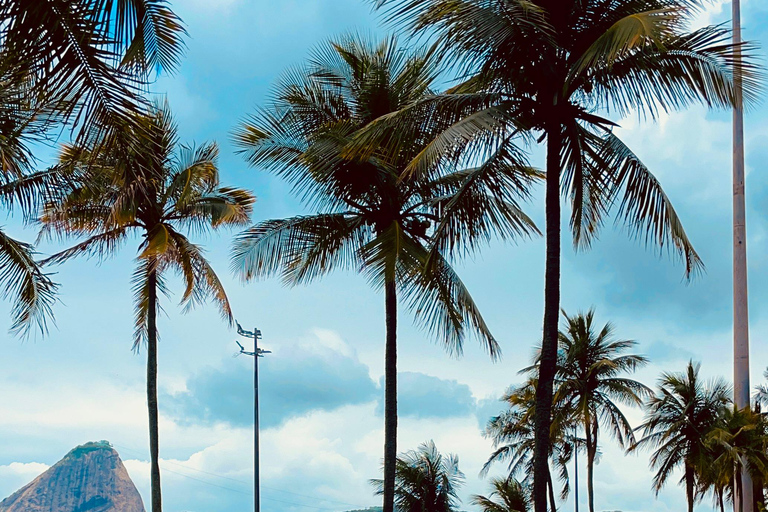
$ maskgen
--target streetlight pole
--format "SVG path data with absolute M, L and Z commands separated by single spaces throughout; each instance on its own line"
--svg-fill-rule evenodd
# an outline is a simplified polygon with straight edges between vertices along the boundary
M 733 305 L 734 325 L 733 336 L 734 358 L 734 405 L 736 409 L 743 409 L 750 406 L 749 340 L 747 268 L 745 210 L 745 177 L 742 79 L 741 74 L 742 52 L 740 0 L 732 0 L 733 47 L 734 83 L 736 105 L 733 110 L 733 266 Z M 734 509 L 746 512 L 753 512 L 753 496 L 751 479 L 745 468 L 736 478 L 741 478 L 742 484 L 741 496 L 735 496 Z
M 235 341 L 240 349 L 239 354 L 243 354 L 254 358 L 254 512 L 260 512 L 260 470 L 259 461 L 260 457 L 259 450 L 259 420 L 258 359 L 271 351 L 264 350 L 258 347 L 258 340 L 261 339 L 261 331 L 255 327 L 253 331 L 244 331 L 238 322 L 237 325 L 237 331 L 238 335 L 254 340 L 254 352 L 246 351 L 243 346 L 239 341 Z

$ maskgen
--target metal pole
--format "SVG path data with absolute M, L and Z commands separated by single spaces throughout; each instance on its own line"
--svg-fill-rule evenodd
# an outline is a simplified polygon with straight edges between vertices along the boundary
M 242 344 L 238 340 L 236 342 L 240 350 L 235 355 L 243 354 L 254 357 L 254 508 L 255 512 L 260 512 L 260 472 L 259 433 L 260 429 L 259 420 L 258 358 L 271 352 L 258 347 L 258 341 L 261 337 L 261 332 L 256 328 L 251 332 L 243 330 L 239 323 L 237 323 L 237 331 L 238 335 L 254 339 L 254 352 L 246 351 Z
M 259 462 L 260 458 L 259 449 L 259 405 L 258 376 L 258 361 L 259 359 L 258 336 L 254 336 L 254 345 L 255 349 L 254 364 L 254 476 L 254 502 L 255 512 L 260 512 L 260 473 Z M 254 333 L 258 333 L 258 329 L 254 328 Z
M 738 410 L 750 406 L 749 340 L 747 263 L 745 213 L 745 178 L 743 112 L 742 97 L 742 80 L 739 68 L 742 60 L 741 43 L 740 0 L 732 0 L 732 21 L 733 25 L 734 63 L 735 68 L 734 81 L 736 105 L 733 110 L 733 304 L 734 326 L 733 336 L 734 358 L 734 405 Z M 745 468 L 741 475 L 743 493 L 734 500 L 734 510 L 744 512 L 752 512 L 753 508 L 751 479 Z

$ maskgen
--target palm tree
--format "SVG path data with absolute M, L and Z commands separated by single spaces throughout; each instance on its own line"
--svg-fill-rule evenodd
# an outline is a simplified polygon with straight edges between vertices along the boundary
M 133 112 L 145 105 L 139 94 L 154 70 L 174 70 L 182 52 L 184 30 L 179 19 L 168 6 L 166 0 L 49 0 L 43 1 L 9 0 L 0 3 L 0 187 L 0 202 L 9 209 L 20 207 L 25 220 L 33 219 L 42 198 L 64 184 L 56 170 L 35 171 L 36 160 L 29 146 L 33 143 L 46 142 L 53 127 L 67 121 L 79 127 L 81 134 L 109 123 L 110 130 L 133 118 Z M 35 325 L 45 335 L 55 301 L 56 286 L 39 266 L 33 245 L 15 239 L 0 230 L 0 283 L 2 295 L 13 299 L 11 332 L 27 335 Z
M 464 475 L 458 468 L 458 457 L 452 454 L 445 457 L 437 450 L 434 442 L 431 440 L 419 446 L 418 450 L 407 452 L 396 459 L 396 471 L 395 502 L 397 512 L 456 512 L 459 500 L 457 492 L 464 480 Z M 384 495 L 384 480 L 376 479 L 370 481 L 375 486 L 377 495 Z
M 476 495 L 472 496 L 470 503 L 481 508 L 481 512 L 529 512 L 530 508 L 529 490 L 516 480 L 509 478 L 493 478 L 490 483 L 493 490 L 489 496 Z
M 55 103 L 64 120 L 71 121 L 84 136 L 91 129 L 108 130 L 114 133 L 122 125 L 135 119 L 134 113 L 137 109 L 146 110 L 147 105 L 140 96 L 154 72 L 160 70 L 173 71 L 178 65 L 184 46 L 183 39 L 185 32 L 181 21 L 170 8 L 167 0 L 47 0 L 43 1 L 10 0 L 0 3 L 0 66 L 24 75 L 29 81 L 32 96 L 45 98 Z
M 433 53 L 422 50 L 411 52 L 398 48 L 394 37 L 375 44 L 353 36 L 320 47 L 304 68 L 286 76 L 275 91 L 273 103 L 242 126 L 235 137 L 252 166 L 263 166 L 290 181 L 305 201 L 320 213 L 261 222 L 237 237 L 233 257 L 234 268 L 246 280 L 280 273 L 287 284 L 307 283 L 337 268 L 360 270 L 376 288 L 384 288 L 386 321 L 385 364 L 385 401 L 384 512 L 392 512 L 394 500 L 397 420 L 397 318 L 398 296 L 412 310 L 419 325 L 435 333 L 451 354 L 461 354 L 466 335 L 475 334 L 494 359 L 500 350 L 473 300 L 449 262 L 457 255 L 465 253 L 496 234 L 506 238 L 537 232 L 531 221 L 521 211 L 517 202 L 526 196 L 530 180 L 538 176 L 508 148 L 487 154 L 454 152 L 453 165 L 438 166 L 416 177 L 405 173 L 406 165 L 444 125 L 438 111 L 425 114 L 415 129 L 390 132 L 392 137 L 408 141 L 403 151 L 389 152 L 377 147 L 365 159 L 347 156 L 347 145 L 358 130 L 377 119 L 431 94 L 438 74 Z M 457 163 L 469 160 L 477 167 L 456 170 Z M 478 155 L 487 158 L 477 166 Z
M 692 512 L 696 496 L 697 480 L 697 469 L 703 466 L 708 459 L 708 440 L 729 403 L 730 388 L 721 378 L 705 383 L 699 378 L 700 365 L 689 362 L 685 373 L 663 373 L 654 396 L 647 400 L 644 406 L 646 411 L 645 421 L 637 428 L 643 430 L 643 437 L 630 447 L 629 451 L 645 448 L 654 449 L 649 465 L 656 470 L 652 486 L 658 494 L 675 469 L 683 468 L 688 506 L 688 512 Z
M 593 476 L 598 444 L 598 434 L 601 425 L 609 429 L 610 434 L 624 447 L 634 444 L 635 440 L 632 427 L 618 404 L 641 406 L 645 397 L 653 396 L 652 391 L 644 385 L 625 376 L 648 363 L 647 357 L 625 353 L 637 344 L 633 340 L 615 340 L 613 324 L 607 323 L 597 332 L 594 323 L 594 310 L 590 310 L 585 314 L 578 314 L 572 317 L 563 312 L 566 327 L 559 332 L 559 359 L 556 383 L 555 401 L 566 403 L 584 429 L 587 455 L 587 483 L 589 511 L 594 512 L 594 493 Z
M 527 382 L 521 386 L 510 389 L 501 399 L 508 404 L 508 409 L 498 416 L 491 418 L 483 435 L 492 439 L 495 450 L 482 468 L 481 475 L 487 474 L 494 462 L 507 462 L 510 480 L 522 474 L 524 484 L 529 485 L 532 473 L 535 438 L 532 418 L 535 414 L 535 402 L 537 379 L 532 375 Z M 560 499 L 566 499 L 570 491 L 570 481 L 567 465 L 582 443 L 571 434 L 573 430 L 574 412 L 566 402 L 559 401 L 553 405 L 553 417 L 549 458 L 558 472 L 558 478 L 561 483 Z M 552 476 L 550 470 L 547 484 L 550 510 L 554 512 L 556 508 L 556 501 Z
M 575 248 L 586 249 L 592 244 L 608 215 L 614 210 L 631 235 L 677 253 L 685 261 L 686 275 L 693 274 L 703 266 L 661 184 L 641 161 L 613 132 L 616 122 L 597 114 L 604 112 L 620 117 L 636 112 L 642 117 L 651 117 L 696 103 L 726 108 L 736 104 L 735 76 L 742 79 L 747 102 L 755 98 L 757 86 L 748 54 L 743 62 L 732 59 L 735 46 L 728 42 L 729 31 L 721 26 L 710 26 L 690 31 L 688 22 L 700 7 L 698 0 L 589 0 L 563 2 L 559 0 L 374 0 L 378 6 L 389 6 L 388 19 L 417 35 L 436 36 L 443 55 L 456 66 L 459 76 L 468 78 L 442 97 L 428 100 L 449 109 L 459 105 L 467 115 L 435 139 L 409 165 L 410 172 L 417 173 L 441 155 L 446 142 L 486 137 L 489 130 L 508 135 L 523 131 L 546 141 L 546 244 L 544 320 L 538 404 L 535 421 L 537 438 L 534 489 L 535 511 L 546 510 L 546 459 L 554 378 L 556 371 L 561 262 L 561 194 L 571 201 L 570 227 Z M 392 124 L 406 124 L 411 116 L 406 112 L 359 138 L 362 146 L 385 140 Z
M 710 477 L 704 481 L 712 484 L 716 497 L 718 494 L 722 503 L 723 486 L 730 487 L 730 495 L 737 497 L 738 512 L 743 512 L 750 505 L 740 498 L 745 496 L 742 478 L 734 478 L 735 474 L 741 476 L 745 471 L 756 484 L 755 489 L 759 491 L 753 498 L 762 503 L 763 483 L 768 475 L 768 420 L 762 415 L 753 411 L 749 408 L 739 409 L 726 408 L 722 412 L 716 426 L 708 435 L 707 442 L 712 453 L 702 469 L 704 474 Z
M 199 232 L 224 226 L 246 224 L 249 220 L 254 197 L 245 190 L 220 186 L 217 164 L 218 148 L 214 142 L 197 147 L 179 145 L 176 127 L 167 104 L 135 119 L 119 137 L 91 140 L 85 146 L 65 146 L 60 157 L 62 172 L 79 174 L 86 177 L 46 204 L 43 211 L 41 237 L 87 238 L 81 242 L 48 258 L 46 263 L 61 263 L 73 257 L 83 255 L 104 259 L 114 254 L 136 233 L 141 236 L 133 279 L 135 314 L 134 349 L 147 344 L 147 393 L 150 437 L 152 512 L 161 512 L 161 497 L 159 460 L 157 382 L 157 312 L 159 308 L 158 291 L 166 292 L 165 278 L 169 272 L 179 272 L 186 286 L 180 304 L 190 308 L 211 297 L 227 322 L 232 322 L 231 308 L 221 282 L 205 257 L 203 249 L 189 240 L 183 231 Z

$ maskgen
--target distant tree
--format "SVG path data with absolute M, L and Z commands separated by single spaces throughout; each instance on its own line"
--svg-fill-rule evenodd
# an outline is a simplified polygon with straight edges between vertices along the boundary
M 419 99 L 433 95 L 439 72 L 433 53 L 425 50 L 409 51 L 399 47 L 391 37 L 375 44 L 354 36 L 321 46 L 306 67 L 292 72 L 276 87 L 273 103 L 242 125 L 235 138 L 252 166 L 265 168 L 288 180 L 316 213 L 260 222 L 237 237 L 233 253 L 233 267 L 245 281 L 281 273 L 286 284 L 308 283 L 336 269 L 351 269 L 361 272 L 373 286 L 384 291 L 385 315 L 385 385 L 384 512 L 393 512 L 397 434 L 397 340 L 398 302 L 405 302 L 419 325 L 434 333 L 449 352 L 460 355 L 466 338 L 474 334 L 494 359 L 500 350 L 473 299 L 450 262 L 496 235 L 506 239 L 538 232 L 519 206 L 519 201 L 527 197 L 530 181 L 538 177 L 509 147 L 497 153 L 490 145 L 464 155 L 453 153 L 453 158 L 417 175 L 408 172 L 407 165 L 435 135 L 453 121 L 443 120 L 441 111 L 421 112 L 423 122 L 413 129 L 393 130 L 390 135 L 405 142 L 401 150 L 391 152 L 374 145 L 364 157 L 349 157 L 347 148 L 359 130 Z M 466 169 L 458 165 L 470 159 Z
M 476 495 L 472 496 L 470 503 L 481 508 L 481 512 L 529 512 L 530 508 L 530 503 L 529 490 L 515 479 L 509 477 L 507 478 L 494 478 L 490 480 L 492 492 L 488 496 Z
M 482 468 L 481 475 L 486 474 L 495 462 L 506 462 L 509 473 L 508 478 L 513 480 L 521 476 L 524 485 L 529 486 L 532 477 L 533 459 L 535 440 L 533 418 L 535 411 L 536 377 L 532 376 L 524 385 L 510 389 L 502 399 L 509 408 L 490 420 L 485 430 L 485 436 L 493 439 L 494 451 Z M 568 403 L 560 401 L 553 405 L 552 439 L 550 455 L 550 461 L 557 470 L 561 484 L 560 499 L 566 499 L 570 490 L 570 479 L 567 465 L 571 460 L 576 449 L 580 449 L 582 441 L 573 437 L 573 431 L 575 415 Z M 550 470 L 548 490 L 550 510 L 555 511 L 557 507 L 552 476 Z M 535 371 L 535 367 L 531 367 L 528 371 Z
M 759 491 L 754 497 L 757 503 L 763 504 L 763 483 L 767 481 L 768 471 L 768 418 L 747 408 L 740 411 L 725 407 L 714 429 L 708 433 L 706 441 L 710 450 L 710 454 L 697 469 L 700 476 L 699 488 L 703 490 L 710 485 L 722 508 L 722 498 L 727 488 L 731 496 L 743 496 L 742 479 L 733 477 L 746 469 L 755 484 L 755 489 Z M 737 512 L 742 512 L 744 505 L 743 500 L 739 500 L 740 507 Z
M 658 493 L 676 469 L 682 469 L 688 505 L 688 512 L 692 512 L 696 497 L 698 470 L 710 460 L 709 439 L 730 402 L 730 388 L 721 378 L 704 383 L 699 377 L 700 364 L 689 363 L 684 373 L 662 373 L 655 395 L 645 402 L 645 420 L 637 429 L 643 431 L 643 437 L 630 447 L 629 451 L 645 448 L 654 450 L 650 460 L 651 467 L 656 470 L 652 487 Z
M 135 235 L 140 236 L 136 269 L 133 275 L 135 318 L 134 349 L 147 344 L 147 389 L 151 466 L 151 496 L 152 512 L 162 512 L 159 464 L 157 381 L 157 313 L 159 309 L 158 291 L 166 293 L 166 277 L 170 272 L 178 273 L 185 284 L 181 304 L 187 309 L 212 297 L 227 322 L 233 321 L 230 305 L 222 283 L 205 257 L 203 249 L 189 240 L 183 231 L 199 233 L 229 225 L 242 225 L 248 223 L 254 198 L 245 190 L 220 186 L 217 163 L 218 147 L 214 142 L 196 148 L 179 144 L 176 125 L 167 106 L 155 108 L 148 116 L 141 114 L 117 136 L 89 140 L 87 144 L 65 146 L 59 158 L 59 170 L 68 177 L 80 178 L 45 205 L 41 219 L 43 237 L 87 238 L 72 247 L 49 257 L 45 263 L 61 263 L 75 256 L 92 256 L 102 260 L 113 255 Z
M 454 455 L 442 456 L 432 440 L 421 445 L 418 450 L 406 452 L 397 458 L 395 494 L 395 504 L 397 512 L 456 512 L 459 501 L 457 491 L 464 481 L 464 476 L 458 467 L 458 457 Z M 383 495 L 384 489 L 384 480 L 375 479 L 370 482 L 375 486 L 377 495 Z
M 555 403 L 564 403 L 584 429 L 587 458 L 587 483 L 589 510 L 594 512 L 594 466 L 598 448 L 598 433 L 602 424 L 624 449 L 636 443 L 631 425 L 618 405 L 641 406 L 644 398 L 652 396 L 653 392 L 640 382 L 631 379 L 627 376 L 649 362 L 644 356 L 625 353 L 636 345 L 635 341 L 615 339 L 613 325 L 608 323 L 598 330 L 594 324 L 594 310 L 571 317 L 563 313 L 565 324 L 559 333 L 559 350 L 555 397 Z

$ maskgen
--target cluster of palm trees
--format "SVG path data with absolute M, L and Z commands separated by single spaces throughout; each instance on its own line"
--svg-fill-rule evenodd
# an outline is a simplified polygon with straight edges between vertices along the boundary
M 237 235 L 232 252 L 233 271 L 245 281 L 279 274 L 288 285 L 307 283 L 339 268 L 358 270 L 384 295 L 386 324 L 384 477 L 381 484 L 385 512 L 393 512 L 396 500 L 397 450 L 397 307 L 402 305 L 453 354 L 460 355 L 466 338 L 475 337 L 495 360 L 501 348 L 451 263 L 493 239 L 522 239 L 542 234 L 522 209 L 537 184 L 544 183 L 546 257 L 544 319 L 541 349 L 526 385 L 508 396 L 529 453 L 521 463 L 532 480 L 532 502 L 537 512 L 545 512 L 554 492 L 548 461 L 577 454 L 580 441 L 564 430 L 573 426 L 573 414 L 563 415 L 561 403 L 573 407 L 583 428 L 588 467 L 594 462 L 601 424 L 629 449 L 636 445 L 632 430 L 614 401 L 637 405 L 648 388 L 615 376 L 645 363 L 644 358 L 627 356 L 618 365 L 593 368 L 587 363 L 631 347 L 631 342 L 608 343 L 605 354 L 587 353 L 576 339 L 591 328 L 592 314 L 569 318 L 565 336 L 558 335 L 560 304 L 561 195 L 569 200 L 573 246 L 588 249 L 611 214 L 634 236 L 681 257 L 688 277 L 703 266 L 658 180 L 613 132 L 617 118 L 634 113 L 646 118 L 696 103 L 725 108 L 738 103 L 737 83 L 750 102 L 759 86 L 749 45 L 732 46 L 723 26 L 688 27 L 701 5 L 697 0 L 378 0 L 375 7 L 411 42 L 403 46 L 393 35 L 377 42 L 354 34 L 318 46 L 304 65 L 284 74 L 267 103 L 235 130 L 234 139 L 249 164 L 288 180 L 313 214 L 261 221 Z M 157 311 L 169 272 L 179 273 L 185 285 L 181 303 L 186 309 L 211 298 L 230 323 L 232 311 L 219 278 L 189 234 L 222 227 L 249 225 L 254 198 L 248 191 L 219 184 L 216 143 L 192 146 L 179 143 L 169 106 L 148 101 L 148 88 L 157 73 L 176 69 L 184 49 L 185 28 L 165 0 L 9 0 L 0 4 L 0 199 L 41 225 L 40 237 L 74 241 L 74 245 L 39 262 L 32 246 L 0 233 L 0 282 L 14 301 L 14 330 L 24 333 L 36 325 L 44 332 L 55 302 L 56 285 L 43 268 L 82 255 L 104 259 L 132 240 L 139 241 L 133 285 L 136 313 L 135 348 L 146 345 L 153 512 L 161 511 L 157 392 Z M 65 125 L 72 135 L 55 166 L 39 171 L 32 145 Z M 528 147 L 536 142 L 547 145 L 544 172 L 528 164 Z M 585 391 L 568 383 L 598 377 L 614 384 Z
M 595 512 L 593 473 L 599 447 L 599 433 L 605 429 L 628 454 L 642 450 L 651 450 L 650 466 L 655 472 L 652 485 L 657 494 L 676 472 L 682 473 L 689 512 L 697 501 L 710 496 L 714 506 L 724 512 L 725 504 L 741 494 L 742 478 L 733 478 L 745 468 L 753 480 L 754 510 L 764 510 L 766 488 L 768 484 L 768 416 L 760 411 L 766 403 L 765 386 L 756 387 L 753 407 L 740 410 L 733 408 L 731 387 L 722 379 L 702 380 L 699 365 L 690 361 L 683 372 L 662 373 L 654 390 L 631 378 L 633 372 L 648 362 L 647 358 L 627 352 L 635 346 L 634 341 L 615 338 L 610 322 L 599 328 L 594 324 L 594 311 L 571 317 L 565 314 L 559 336 L 550 449 L 547 484 L 549 509 L 556 512 L 558 498 L 565 501 L 574 486 L 578 488 L 578 469 L 578 453 L 586 455 L 588 511 Z M 485 433 L 494 442 L 494 449 L 480 475 L 486 474 L 495 463 L 506 463 L 506 476 L 493 478 L 489 481 L 492 492 L 487 496 L 473 496 L 469 501 L 485 512 L 530 512 L 535 438 L 531 420 L 535 412 L 535 396 L 541 361 L 539 356 L 531 366 L 520 371 L 529 377 L 524 384 L 512 387 L 501 399 L 507 405 L 503 412 L 489 420 Z M 458 490 L 464 479 L 455 456 L 443 457 L 431 441 L 397 459 L 395 492 L 397 509 L 402 512 L 453 512 L 459 510 Z M 620 405 L 641 407 L 645 413 L 644 422 L 632 428 Z M 554 479 L 560 483 L 559 494 L 555 494 Z M 381 480 L 374 483 L 381 493 Z

